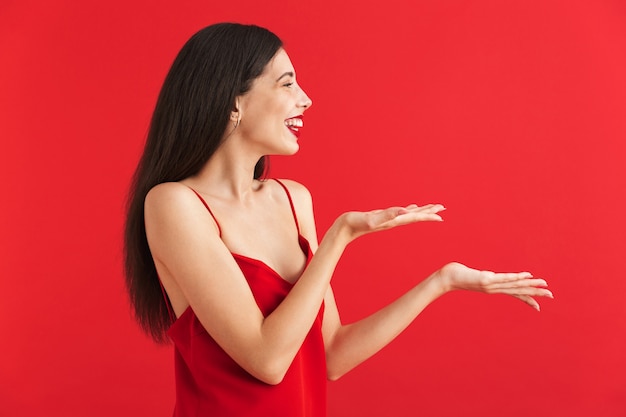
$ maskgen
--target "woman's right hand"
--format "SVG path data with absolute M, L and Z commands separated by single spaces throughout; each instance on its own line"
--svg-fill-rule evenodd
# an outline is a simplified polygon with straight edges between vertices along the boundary
M 347 212 L 343 214 L 338 218 L 333 226 L 338 227 L 341 231 L 341 233 L 349 242 L 363 235 L 370 233 L 388 229 L 417 222 L 428 221 L 443 221 L 438 213 L 446 209 L 442 204 L 430 204 L 423 206 L 418 206 L 413 204 L 405 207 L 394 207 L 366 212 Z

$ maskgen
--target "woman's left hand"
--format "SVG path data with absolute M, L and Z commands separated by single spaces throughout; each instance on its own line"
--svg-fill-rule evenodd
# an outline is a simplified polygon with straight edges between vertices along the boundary
M 545 280 L 541 279 L 535 278 L 529 272 L 511 273 L 497 273 L 490 271 L 482 271 L 466 267 L 466 266 L 455 262 L 445 265 L 439 272 L 439 277 L 443 282 L 444 287 L 446 291 L 455 290 L 468 290 L 492 294 L 500 293 L 509 295 L 519 299 L 539 311 L 540 310 L 539 303 L 532 297 L 543 297 L 554 298 L 552 292 L 546 288 L 548 284 Z

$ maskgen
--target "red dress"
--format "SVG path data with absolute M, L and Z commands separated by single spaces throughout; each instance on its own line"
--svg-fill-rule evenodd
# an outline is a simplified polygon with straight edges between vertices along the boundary
M 324 347 L 321 330 L 324 308 L 323 303 L 314 323 L 281 383 L 276 385 L 269 385 L 255 378 L 238 365 L 214 340 L 206 331 L 190 307 L 173 323 L 168 332 L 175 345 L 176 404 L 173 417 L 240 417 L 326 417 L 326 367 Z M 269 315 L 288 294 L 292 286 L 276 272 L 261 261 L 236 254 L 231 254 L 241 269 L 264 316 Z M 295 210 L 287 188 L 277 180 L 287 193 L 298 231 L 300 246 L 307 256 L 307 266 L 312 256 L 308 241 L 300 234 Z M 205 201 L 198 195 L 207 208 L 211 212 Z

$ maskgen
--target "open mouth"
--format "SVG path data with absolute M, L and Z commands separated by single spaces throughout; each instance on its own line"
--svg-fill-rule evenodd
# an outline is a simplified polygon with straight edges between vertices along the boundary
M 285 125 L 291 132 L 293 134 L 298 138 L 300 134 L 299 129 L 303 127 L 303 124 L 302 115 L 294 117 L 285 120 Z

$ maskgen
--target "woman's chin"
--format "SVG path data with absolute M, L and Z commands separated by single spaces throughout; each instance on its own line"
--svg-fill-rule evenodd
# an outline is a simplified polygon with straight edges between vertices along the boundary
M 296 140 L 291 142 L 286 145 L 286 146 L 281 149 L 276 151 L 276 155 L 281 155 L 288 156 L 296 154 L 299 150 L 299 145 Z

